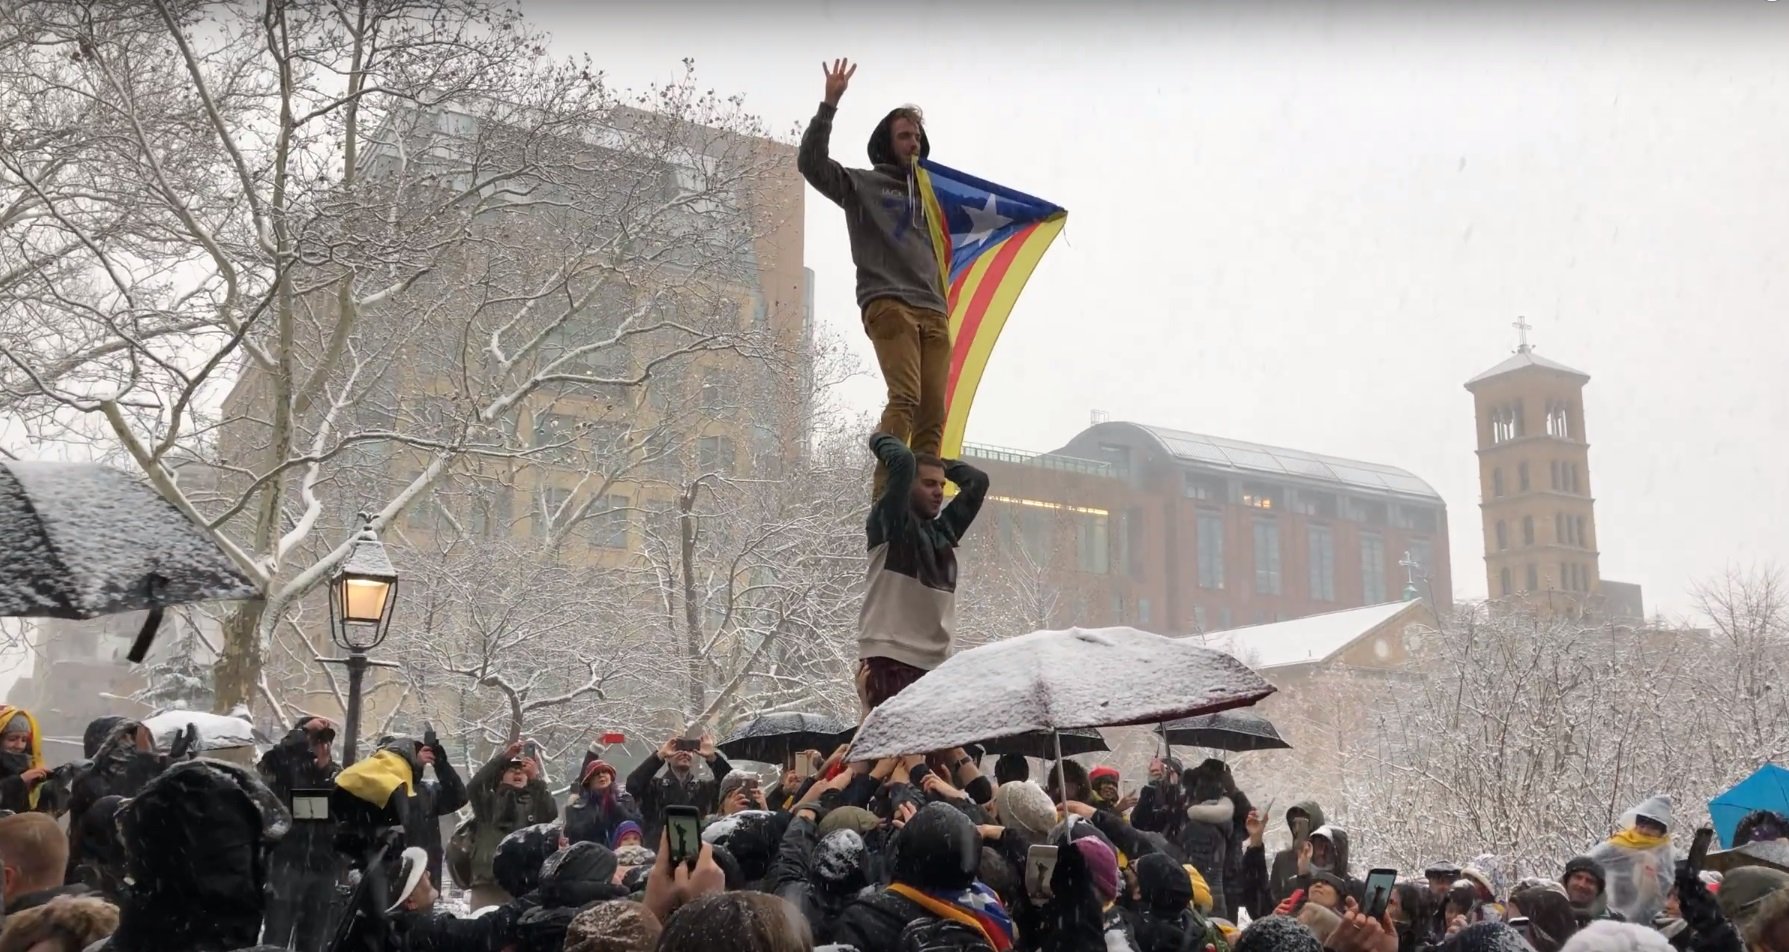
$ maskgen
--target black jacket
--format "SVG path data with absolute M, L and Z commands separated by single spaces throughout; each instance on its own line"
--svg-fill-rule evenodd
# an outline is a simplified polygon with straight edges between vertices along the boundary
M 581 792 L 563 809 L 565 836 L 572 842 L 591 842 L 612 848 L 614 831 L 623 822 L 631 821 L 641 826 L 644 838 L 645 824 L 632 796 L 625 789 L 613 788 L 616 796 L 606 802 L 596 798 L 586 799 Z M 655 849 L 656 842 L 648 844 L 643 841 L 642 845 Z
M 296 726 L 273 748 L 263 755 L 258 765 L 261 778 L 290 812 L 295 791 L 317 791 L 326 796 L 333 786 L 341 767 L 333 761 L 319 767 L 312 750 L 310 735 Z M 289 868 L 297 867 L 316 871 L 333 870 L 341 864 L 334 847 L 335 825 L 334 820 L 305 820 L 294 822 L 292 829 L 274 848 L 272 858 L 273 865 Z
M 611 881 L 618 866 L 615 854 L 602 845 L 585 842 L 557 851 L 542 865 L 538 889 L 527 897 L 526 908 L 517 921 L 511 941 L 517 952 L 561 952 L 565 943 L 565 934 L 572 919 L 584 908 L 598 902 L 626 898 L 629 890 Z
M 98 740 L 86 766 L 77 772 L 70 786 L 68 829 L 70 841 L 66 880 L 75 881 L 84 859 L 83 828 L 85 815 L 96 802 L 108 796 L 133 797 L 166 768 L 172 758 L 136 748 L 135 737 L 139 722 L 110 716 L 90 723 L 84 743 L 90 739 L 98 727 L 109 727 Z
M 514 914 L 503 906 L 492 912 L 478 918 L 459 918 L 451 915 L 431 912 L 404 912 L 393 917 L 392 930 L 395 935 L 395 952 L 495 952 L 503 948 L 513 928 Z
M 868 867 L 864 856 L 859 856 L 855 872 L 832 881 L 818 873 L 813 862 L 819 840 L 816 821 L 798 814 L 790 822 L 784 834 L 767 883 L 767 890 L 788 902 L 801 912 L 811 927 L 817 946 L 834 942 L 834 926 L 843 909 L 856 898 L 868 881 Z
M 449 761 L 445 750 L 438 745 L 433 748 L 435 780 L 424 780 L 419 769 L 415 775 L 414 792 L 404 800 L 402 813 L 406 845 L 424 849 L 429 855 L 428 869 L 433 883 L 442 884 L 443 860 L 443 845 L 441 829 L 441 818 L 455 813 L 468 804 L 468 788 Z M 412 765 L 417 763 L 412 755 Z
M 899 952 L 899 941 L 903 929 L 913 920 L 936 918 L 916 903 L 896 893 L 883 890 L 860 897 L 847 905 L 838 915 L 833 932 L 833 942 L 851 947 L 860 952 Z
M 698 771 L 692 770 L 688 778 L 678 778 L 670 769 L 659 775 L 665 763 L 654 751 L 627 777 L 626 788 L 638 805 L 644 830 L 644 844 L 655 849 L 662 829 L 664 809 L 669 806 L 694 806 L 703 817 L 717 812 L 719 805 L 719 784 L 733 769 L 723 756 L 717 753 L 709 763 L 711 778 L 701 777 Z

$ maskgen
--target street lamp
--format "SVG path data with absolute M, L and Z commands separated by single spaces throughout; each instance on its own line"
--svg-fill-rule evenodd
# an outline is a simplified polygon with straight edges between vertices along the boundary
M 371 516 L 361 512 L 362 527 L 345 558 L 338 566 L 329 583 L 330 619 L 332 637 L 336 644 L 348 652 L 347 659 L 327 659 L 347 667 L 349 681 L 343 763 L 349 765 L 355 762 L 361 717 L 361 696 L 364 675 L 372 663 L 366 653 L 378 647 L 387 636 L 397 591 L 398 576 L 371 524 Z

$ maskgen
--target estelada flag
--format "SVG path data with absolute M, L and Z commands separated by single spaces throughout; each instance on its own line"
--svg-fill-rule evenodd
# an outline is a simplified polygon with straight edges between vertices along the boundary
M 947 413 L 940 455 L 948 459 L 960 453 L 971 404 L 994 345 L 1020 293 L 1045 251 L 1064 227 L 1068 211 L 1052 203 L 960 172 L 928 160 L 918 162 L 917 179 L 940 266 L 940 280 L 946 292 L 953 349 L 947 387 Z

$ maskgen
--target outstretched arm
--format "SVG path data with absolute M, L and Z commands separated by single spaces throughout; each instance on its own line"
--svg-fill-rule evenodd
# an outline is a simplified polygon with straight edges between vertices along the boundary
M 797 155 L 797 166 L 803 177 L 819 191 L 837 204 L 844 205 L 852 189 L 851 178 L 844 168 L 829 156 L 829 143 L 833 119 L 840 99 L 857 67 L 840 58 L 828 66 L 823 62 L 825 77 L 825 97 L 803 135 Z
M 899 438 L 879 432 L 871 437 L 870 445 L 878 460 L 887 470 L 888 474 L 881 497 L 876 502 L 871 523 L 880 530 L 882 541 L 900 534 L 911 516 L 911 502 L 912 488 L 917 475 L 916 459 L 909 447 Z

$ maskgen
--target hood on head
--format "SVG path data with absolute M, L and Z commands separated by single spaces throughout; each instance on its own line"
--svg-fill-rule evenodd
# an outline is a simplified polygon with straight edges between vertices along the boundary
M 899 112 L 917 107 L 907 106 L 892 110 L 880 121 L 871 134 L 867 148 L 868 155 L 872 164 L 879 166 L 899 166 L 892 139 L 892 125 Z M 920 159 L 929 158 L 930 150 L 929 139 L 922 120 L 921 127 L 921 136 Z
M 714 821 L 704 828 L 702 838 L 704 842 L 726 849 L 738 863 L 745 882 L 754 883 L 768 875 L 786 827 L 776 814 L 767 811 L 747 810 Z
M 553 854 L 543 863 L 538 890 L 542 906 L 579 908 L 599 898 L 617 898 L 624 894 L 614 882 L 619 866 L 619 860 L 613 852 L 595 843 L 585 842 L 572 845 Z
M 1295 803 L 1287 809 L 1285 816 L 1289 829 L 1295 813 L 1302 813 L 1310 822 L 1310 828 L 1314 831 L 1324 826 L 1326 822 L 1325 814 L 1317 802 L 1313 800 Z
M 861 835 L 850 829 L 840 829 L 822 838 L 815 846 L 811 868 L 815 884 L 836 895 L 855 892 L 867 884 L 866 866 L 867 848 Z
M 1151 912 L 1158 916 L 1176 916 L 1190 906 L 1194 898 L 1191 880 L 1184 867 L 1165 854 L 1151 853 L 1138 858 L 1135 868 L 1142 900 Z
M 93 719 L 83 732 L 83 756 L 87 759 L 93 759 L 105 741 L 113 735 L 114 730 L 120 723 L 129 720 L 123 716 L 108 715 Z
M 256 777 L 234 764 L 201 758 L 171 766 L 117 811 L 117 827 L 126 852 L 126 867 L 132 883 L 125 901 L 119 932 L 121 948 L 232 948 L 254 944 L 263 912 L 266 852 L 290 829 L 292 820 L 280 800 Z M 204 909 L 204 916 L 192 915 L 194 909 Z
M 535 891 L 539 884 L 543 866 L 549 857 L 559 850 L 561 828 L 556 823 L 541 823 L 519 829 L 510 833 L 499 842 L 493 858 L 492 874 L 497 883 L 512 896 L 521 897 Z
M 1314 830 L 1311 835 L 1313 839 L 1321 837 L 1325 839 L 1331 844 L 1333 856 L 1329 869 L 1344 878 L 1349 875 L 1349 838 L 1344 828 L 1331 824 L 1327 824 Z
M 967 816 L 951 805 L 934 802 L 926 805 L 903 827 L 893 841 L 892 871 L 894 880 L 921 889 L 964 889 L 973 881 L 979 868 L 981 843 L 979 834 Z
M 1672 816 L 1672 799 L 1667 795 L 1656 795 L 1645 800 L 1635 806 L 1630 812 L 1630 824 L 1641 817 L 1654 821 L 1664 827 L 1668 834 L 1674 827 Z

